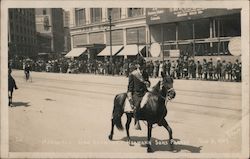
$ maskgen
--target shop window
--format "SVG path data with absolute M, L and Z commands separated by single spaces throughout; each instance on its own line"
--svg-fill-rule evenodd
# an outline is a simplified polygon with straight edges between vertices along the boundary
M 176 24 L 164 24 L 163 27 L 163 32 L 164 38 L 163 36 L 164 41 L 175 40 L 176 40 Z
M 191 44 L 182 44 L 178 45 L 178 47 L 179 51 L 180 49 L 181 56 L 187 55 L 185 56 L 191 56 L 193 53 L 193 45 Z
M 126 33 L 127 43 L 128 44 L 143 44 L 147 41 L 145 41 L 146 37 L 145 32 L 146 34 L 145 27 L 141 27 L 139 28 L 133 28 L 127 29 Z
M 210 46 L 209 45 L 211 44 L 207 43 L 196 43 L 195 46 L 195 56 L 208 56 L 210 52 Z
M 108 17 L 110 13 L 109 12 L 110 10 L 111 12 L 111 19 L 113 20 L 117 20 L 121 19 L 121 9 L 119 8 L 108 8 L 108 9 Z
M 129 8 L 128 11 L 128 17 L 136 17 L 141 16 L 145 13 L 144 12 L 143 8 Z
M 75 14 L 76 22 L 76 26 L 78 26 L 86 24 L 86 18 L 85 9 L 76 9 Z
M 91 8 L 90 11 L 91 21 L 92 23 L 101 22 L 102 16 L 102 9 L 100 8 Z
M 216 20 L 216 37 L 226 37 L 237 36 L 241 36 L 241 21 L 240 14 L 235 14 L 237 15 L 224 16 L 217 19 Z
M 47 14 L 46 9 L 43 9 L 43 15 L 46 15 Z
M 178 39 L 181 40 L 193 39 L 193 22 L 191 21 L 188 21 L 184 22 L 180 22 L 178 26 L 178 37 L 179 35 Z
M 194 21 L 194 25 L 195 29 L 194 27 L 195 33 L 195 39 L 198 39 L 209 38 L 210 34 L 210 23 L 209 19 L 200 19 L 202 20 L 198 20 Z
M 162 47 L 163 51 L 171 50 L 175 50 L 176 49 L 176 45 L 165 45 Z

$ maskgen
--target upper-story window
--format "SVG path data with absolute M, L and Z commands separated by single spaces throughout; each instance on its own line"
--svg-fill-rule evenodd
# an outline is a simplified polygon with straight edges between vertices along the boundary
M 48 14 L 46 13 L 46 9 L 43 9 L 43 15 L 44 15 Z
M 101 22 L 102 16 L 102 9 L 100 8 L 91 8 L 90 11 L 91 23 L 100 22 Z
M 128 17 L 134 17 L 141 16 L 145 13 L 144 12 L 143 8 L 128 8 Z
M 112 20 L 117 20 L 121 19 L 121 8 L 108 8 L 108 17 L 111 11 L 111 16 Z
M 78 26 L 86 24 L 86 18 L 85 9 L 76 9 L 75 14 L 76 26 Z

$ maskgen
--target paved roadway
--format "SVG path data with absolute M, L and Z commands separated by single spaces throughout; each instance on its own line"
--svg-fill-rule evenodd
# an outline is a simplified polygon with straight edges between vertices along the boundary
M 142 131 L 135 131 L 131 123 L 131 134 L 134 146 L 129 146 L 126 141 L 126 135 L 125 131 L 119 131 L 115 128 L 114 141 L 109 141 L 108 136 L 110 129 L 110 121 L 113 104 L 113 99 L 115 94 L 126 91 L 127 78 L 123 77 L 115 77 L 95 75 L 71 74 L 40 73 L 32 72 L 32 82 L 25 82 L 23 72 L 14 70 L 13 75 L 16 80 L 19 89 L 15 91 L 13 100 L 15 107 L 9 108 L 9 120 L 10 152 L 103 152 L 146 153 L 145 143 L 147 132 L 146 126 L 142 123 Z M 235 83 L 187 80 L 175 80 L 174 86 L 176 90 L 177 94 L 176 98 L 167 105 L 169 111 L 166 118 L 173 130 L 173 136 L 176 142 L 173 152 L 208 153 L 216 152 L 220 153 L 240 152 L 241 140 L 241 131 L 239 124 L 241 117 L 241 83 Z M 156 126 L 153 130 L 153 148 L 156 153 L 173 153 L 167 143 L 168 133 L 163 127 Z M 153 79 L 151 83 L 155 83 L 158 79 Z M 123 125 L 125 122 L 125 116 L 123 116 Z

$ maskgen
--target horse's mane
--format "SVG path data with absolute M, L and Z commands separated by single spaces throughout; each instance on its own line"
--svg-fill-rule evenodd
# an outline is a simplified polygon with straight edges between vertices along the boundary
M 158 94 L 160 91 L 160 82 L 159 80 L 155 86 L 154 85 L 151 92 L 154 94 Z

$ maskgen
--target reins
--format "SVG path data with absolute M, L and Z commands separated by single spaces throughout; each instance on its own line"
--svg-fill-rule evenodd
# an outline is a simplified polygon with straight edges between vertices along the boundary
M 149 91 L 151 93 L 157 95 L 163 99 L 165 100 L 165 107 L 168 101 L 171 101 L 170 97 L 169 99 L 168 96 L 169 92 L 174 91 L 174 88 L 171 88 L 166 91 L 168 92 L 165 98 L 164 96 L 163 96 L 159 93 L 156 94 L 155 92 Z M 146 127 L 147 125 L 147 124 L 143 119 L 143 123 L 145 124 Z M 154 128 L 158 126 L 158 124 L 154 126 L 151 127 Z

